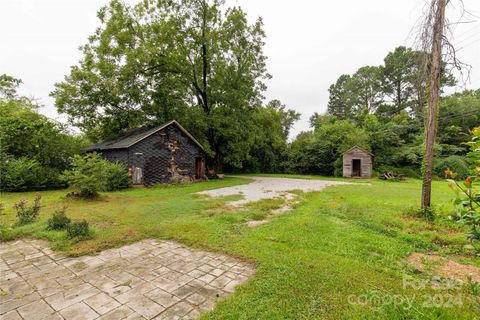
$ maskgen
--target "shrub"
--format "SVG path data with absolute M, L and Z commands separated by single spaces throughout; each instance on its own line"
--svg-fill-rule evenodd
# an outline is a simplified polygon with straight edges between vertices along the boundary
M 450 169 L 445 170 L 445 175 L 452 179 L 448 179 L 450 188 L 454 190 L 457 196 L 454 201 L 456 209 L 451 218 L 456 220 L 470 228 L 469 232 L 467 234 L 467 238 L 470 242 L 477 253 L 480 254 L 480 168 L 480 127 L 476 127 L 472 132 L 472 140 L 466 144 L 470 146 L 470 151 L 468 154 L 468 159 L 471 165 L 470 175 L 461 183 L 454 178 L 457 178 L 457 174 Z
M 16 211 L 17 221 L 16 225 L 23 225 L 31 223 L 37 219 L 40 212 L 40 204 L 41 196 L 38 192 L 35 196 L 33 205 L 30 207 L 27 206 L 27 200 L 22 198 L 19 202 L 15 203 L 14 207 Z
M 342 158 L 338 158 L 334 163 L 334 176 L 337 177 L 342 177 L 343 175 L 343 160 Z
M 76 190 L 81 197 L 90 198 L 98 196 L 98 191 L 110 191 L 128 187 L 130 186 L 130 178 L 124 165 L 119 163 L 112 163 L 103 159 L 97 153 L 91 153 L 84 156 L 76 155 L 71 164 L 71 170 L 64 171 L 64 176 L 70 187 Z
M 78 191 L 79 195 L 87 198 L 96 197 L 99 191 L 103 189 L 105 184 L 105 175 L 102 160 L 95 152 L 84 156 L 75 155 L 71 164 L 71 170 L 64 171 L 64 176 L 70 187 Z
M 63 186 L 59 178 L 60 176 L 57 170 L 47 167 L 43 167 L 35 160 L 23 157 L 17 159 L 6 157 L 4 158 L 0 165 L 0 190 L 9 191 L 16 191 L 37 190 Z
M 63 230 L 69 225 L 71 221 L 66 215 L 66 207 L 64 207 L 61 209 L 56 210 L 50 219 L 48 220 L 47 225 L 47 230 Z
M 5 163 L 2 163 L 2 169 L 1 190 L 16 191 L 26 190 L 29 185 L 36 184 L 36 175 L 40 169 L 40 165 L 37 161 L 25 158 L 20 158 L 18 159 L 10 159 L 5 161 Z
M 69 238 L 84 238 L 89 236 L 90 235 L 90 231 L 88 222 L 84 220 L 80 221 L 79 221 L 71 223 L 66 227 L 67 234 Z
M 434 164 L 434 168 L 433 169 L 435 174 L 440 177 L 445 177 L 445 170 L 449 169 L 457 174 L 457 179 L 466 179 L 469 174 L 469 166 L 466 157 L 458 156 L 450 156 L 445 158 L 437 160 Z
M 106 172 L 106 180 L 105 191 L 112 191 L 131 187 L 131 179 L 129 175 L 128 176 L 128 171 L 124 164 L 119 162 L 112 163 L 105 160 Z

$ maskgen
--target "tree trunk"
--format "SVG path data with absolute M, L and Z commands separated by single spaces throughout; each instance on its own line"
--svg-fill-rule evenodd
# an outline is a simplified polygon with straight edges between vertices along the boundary
M 395 113 L 400 113 L 401 110 L 403 110 L 402 105 L 401 88 L 401 81 L 398 81 L 397 84 L 397 94 L 396 92 L 397 100 L 396 98 L 397 106 L 397 112 Z
M 202 97 L 204 104 L 204 108 L 207 114 L 211 113 L 210 112 L 208 94 L 208 88 L 207 90 L 208 85 L 207 81 L 209 68 L 208 64 L 207 47 L 206 33 L 207 13 L 207 5 L 204 1 L 203 7 L 202 36 L 202 82 L 203 88 L 202 93 Z
M 446 0 L 432 0 L 438 2 L 435 14 L 435 20 L 433 28 L 433 36 L 431 58 L 431 67 L 429 85 L 429 92 L 427 116 L 425 124 L 425 149 L 423 166 L 424 166 L 422 190 L 422 208 L 428 208 L 431 204 L 431 189 L 432 167 L 434 148 L 437 126 L 437 119 L 440 89 L 441 65 L 442 59 L 441 55 L 442 51 L 442 42 L 445 19 L 445 14 Z

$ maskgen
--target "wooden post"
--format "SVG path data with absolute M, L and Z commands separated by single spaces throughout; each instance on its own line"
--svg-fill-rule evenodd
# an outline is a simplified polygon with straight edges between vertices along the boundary
M 431 62 L 430 67 L 429 92 L 427 116 L 425 124 L 425 148 L 423 168 L 422 199 L 422 208 L 428 208 L 431 204 L 431 191 L 432 167 L 434 148 L 437 126 L 437 120 L 440 89 L 440 81 L 442 70 L 442 45 L 443 33 L 445 22 L 445 11 L 447 0 L 432 0 L 437 2 L 435 14 L 435 21 L 433 27 L 433 35 L 432 48 L 430 60 Z

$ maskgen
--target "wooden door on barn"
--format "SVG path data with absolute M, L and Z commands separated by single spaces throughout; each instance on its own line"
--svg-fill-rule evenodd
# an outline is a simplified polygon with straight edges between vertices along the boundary
M 195 178 L 197 179 L 201 179 L 203 178 L 205 174 L 204 171 L 205 171 L 204 166 L 204 162 L 202 157 L 197 157 L 195 161 Z
M 134 155 L 132 171 L 132 181 L 134 185 L 142 184 L 144 183 L 143 170 L 144 164 L 144 160 L 143 153 L 135 153 Z

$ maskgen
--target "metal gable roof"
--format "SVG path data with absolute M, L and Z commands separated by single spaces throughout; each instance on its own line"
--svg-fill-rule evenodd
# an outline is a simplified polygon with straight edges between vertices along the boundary
M 143 127 L 132 129 L 122 134 L 115 137 L 106 139 L 85 149 L 85 151 L 109 150 L 114 149 L 123 149 L 128 148 L 137 143 L 141 141 L 155 133 L 173 124 L 175 125 L 196 144 L 203 150 L 204 150 L 203 146 L 184 128 L 175 120 L 173 120 L 160 126 L 156 127 L 150 129 Z

